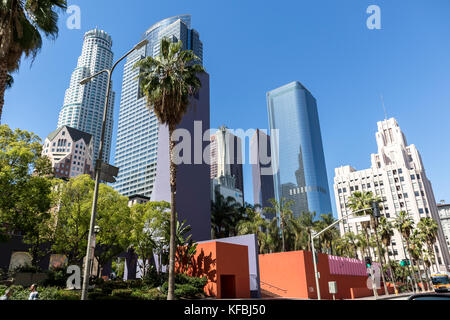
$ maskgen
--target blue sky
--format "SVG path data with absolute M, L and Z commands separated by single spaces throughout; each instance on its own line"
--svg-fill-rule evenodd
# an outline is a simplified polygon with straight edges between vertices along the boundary
M 131 0 L 127 1 L 107 0 L 69 0 L 69 4 L 78 5 L 81 9 L 81 30 L 66 29 L 66 15 L 60 20 L 60 35 L 56 41 L 45 41 L 44 46 L 31 68 L 29 61 L 23 61 L 20 72 L 16 74 L 14 87 L 7 92 L 2 122 L 14 127 L 33 131 L 43 139 L 56 128 L 58 115 L 73 70 L 80 55 L 84 32 L 97 26 L 111 34 L 116 60 L 141 39 L 141 35 L 154 23 L 169 16 L 188 13 L 192 15 L 192 26 L 199 31 L 204 47 L 204 64 L 211 77 L 211 125 L 216 128 L 224 123 L 230 128 L 268 128 L 266 92 L 295 80 L 302 82 L 317 99 L 329 182 L 331 191 L 335 167 L 349 164 L 360 170 L 370 167 L 370 154 L 376 152 L 376 122 L 385 118 L 379 95 L 384 96 L 388 117 L 396 117 L 409 142 L 416 145 L 421 153 L 428 176 L 433 184 L 436 200 L 450 201 L 450 171 L 447 166 L 450 156 L 450 40 L 450 2 L 446 0 L 409 0 L 405 1 L 357 0 L 280 0 L 276 1 L 196 0 L 185 1 L 159 0 Z M 373 3 L 381 8 L 382 30 L 368 30 L 366 8 Z M 114 140 L 117 127 L 123 65 L 118 68 L 113 77 L 116 94 Z M 247 201 L 252 202 L 251 167 L 245 166 L 245 195 Z M 335 211 L 334 194 L 331 201 Z

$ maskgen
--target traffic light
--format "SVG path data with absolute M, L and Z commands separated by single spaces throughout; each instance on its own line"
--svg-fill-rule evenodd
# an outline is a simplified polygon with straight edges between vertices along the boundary
M 365 257 L 365 261 L 367 268 L 370 268 L 372 263 L 372 261 L 370 257 Z
M 372 202 L 372 214 L 374 218 L 380 218 L 381 216 L 379 207 L 378 202 Z

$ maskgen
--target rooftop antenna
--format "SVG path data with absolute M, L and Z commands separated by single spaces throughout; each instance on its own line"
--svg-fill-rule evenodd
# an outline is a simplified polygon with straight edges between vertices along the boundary
M 382 106 L 384 111 L 385 116 L 385 120 L 387 120 L 387 114 L 384 101 L 383 95 L 382 94 L 380 95 L 381 97 Z

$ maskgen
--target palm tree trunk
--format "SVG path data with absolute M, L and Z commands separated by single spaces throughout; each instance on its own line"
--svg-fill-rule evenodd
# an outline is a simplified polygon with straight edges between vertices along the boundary
M 418 293 L 418 280 L 415 273 L 414 266 L 414 265 L 411 266 L 412 271 L 412 275 L 415 283 L 416 290 Z M 413 262 L 412 261 L 412 260 L 410 252 L 410 247 L 408 239 L 405 239 L 407 244 L 407 250 L 409 254 L 410 258 L 409 261 Z
M 377 245 L 379 260 L 381 268 L 381 274 L 383 282 L 384 290 L 386 295 L 389 295 L 389 292 L 387 288 L 384 271 L 385 269 L 383 265 L 383 259 L 381 250 L 378 237 L 378 234 L 376 230 L 376 225 L 375 228 L 375 234 Z
M 174 300 L 175 298 L 174 294 L 175 282 L 175 261 L 176 241 L 175 243 L 176 225 L 177 220 L 176 213 L 176 165 L 173 158 L 174 157 L 173 152 L 175 146 L 175 142 L 171 138 L 175 128 L 169 127 L 169 141 L 170 163 L 170 177 L 171 199 L 170 233 L 169 258 L 169 270 L 168 289 L 168 293 L 167 300 Z
M 4 104 L 4 97 L 6 88 L 7 74 L 8 74 L 7 67 L 6 59 L 1 59 L 0 62 L 0 125 L 1 123 L 2 112 Z
M 419 278 L 421 285 L 421 291 L 424 292 L 425 292 L 425 288 L 423 279 L 421 274 L 420 267 L 420 263 L 417 259 L 415 262 L 416 265 L 417 263 Z
M 424 262 L 426 269 L 425 268 L 426 272 L 426 273 L 429 285 L 429 290 L 433 290 L 433 284 L 431 278 L 431 273 L 430 275 L 429 270 L 425 263 Z
M 388 246 L 384 246 L 386 247 L 386 251 L 385 260 L 390 271 L 391 277 L 390 277 L 393 284 L 394 290 L 394 291 L 396 294 L 398 293 L 396 285 L 396 282 L 395 275 L 392 268 L 389 257 L 389 250 Z
M 432 250 L 435 261 L 436 273 L 439 273 L 439 269 L 438 254 L 437 256 L 434 244 L 431 244 L 431 246 L 433 250 Z
M 427 286 L 427 290 L 430 290 L 430 278 L 428 276 L 428 272 L 425 264 L 423 259 L 418 261 L 422 263 L 421 264 L 425 273 L 426 280 Z

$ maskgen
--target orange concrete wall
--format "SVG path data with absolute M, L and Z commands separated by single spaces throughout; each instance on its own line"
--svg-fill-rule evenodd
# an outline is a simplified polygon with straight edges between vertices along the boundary
M 248 250 L 247 246 L 233 244 L 221 242 L 216 242 L 217 258 L 217 288 L 221 288 L 220 275 L 234 275 L 236 283 L 236 298 L 250 298 L 250 278 L 249 273 Z M 222 298 L 219 290 L 217 294 L 217 298 Z
M 192 276 L 201 277 L 205 276 L 209 279 L 204 289 L 206 295 L 221 298 L 221 290 L 220 275 L 234 275 L 236 280 L 236 298 L 250 298 L 250 279 L 249 274 L 248 251 L 248 246 L 212 241 L 198 244 L 196 253 L 189 269 L 188 274 Z
M 267 254 L 259 255 L 260 280 L 261 290 L 269 293 L 274 296 L 294 298 L 308 298 L 304 263 L 303 262 L 303 252 L 299 251 L 295 252 L 291 252 Z
M 260 269 L 261 289 L 274 295 L 282 297 L 310 299 L 317 299 L 317 295 L 313 264 L 312 253 L 307 251 L 296 251 L 281 253 L 267 254 L 259 256 Z M 333 281 L 337 281 L 338 292 L 335 299 L 352 299 L 351 288 L 367 288 L 367 276 L 331 275 L 330 273 L 327 255 L 319 253 L 317 267 L 320 274 L 319 285 L 320 285 L 321 299 L 333 299 L 333 295 L 329 294 L 328 282 Z

